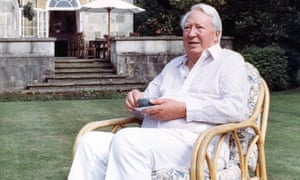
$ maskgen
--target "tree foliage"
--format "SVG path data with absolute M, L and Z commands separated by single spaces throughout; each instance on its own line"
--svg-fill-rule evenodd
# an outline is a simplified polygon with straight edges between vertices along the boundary
M 229 0 L 136 0 L 136 4 L 146 9 L 144 13 L 139 14 L 135 16 L 135 31 L 136 31 L 143 35 L 157 35 L 166 34 L 181 35 L 179 24 L 181 16 L 194 4 L 202 2 L 213 5 L 219 12 L 223 22 L 224 35 L 227 35 L 235 37 L 235 44 L 238 49 L 241 49 L 249 45 L 255 45 L 263 47 L 274 43 L 293 48 L 299 52 L 300 52 L 300 6 L 298 0 L 247 0 L 243 1 Z
M 181 35 L 181 31 L 179 23 L 182 15 L 193 5 L 197 3 L 204 2 L 209 3 L 215 6 L 219 6 L 225 3 L 224 0 L 136 0 L 136 4 L 141 7 L 145 8 L 146 10 L 145 12 L 137 15 L 135 15 L 135 31 L 136 31 L 143 35 Z
M 227 0 L 226 5 L 221 8 L 221 15 L 223 19 L 223 24 L 224 34 L 235 37 L 234 45 L 236 49 L 241 50 L 251 46 L 255 46 L 262 49 L 263 54 L 265 48 L 269 49 L 272 45 L 276 51 L 277 50 L 276 45 L 282 48 L 280 52 L 284 52 L 284 56 L 288 57 L 280 60 L 279 56 L 274 56 L 277 58 L 274 58 L 272 53 L 267 54 L 265 57 L 269 63 L 275 65 L 272 67 L 280 66 L 280 62 L 287 61 L 287 65 L 286 70 L 276 74 L 277 81 L 266 72 L 265 75 L 274 90 L 282 90 L 286 88 L 295 87 L 299 85 L 299 78 L 300 52 L 300 6 L 297 0 L 265 0 L 263 1 L 259 0 L 243 1 Z M 284 79 L 288 76 L 288 80 Z
M 221 10 L 221 15 L 223 18 L 224 34 L 234 36 L 236 40 L 236 44 L 238 48 L 242 48 L 250 44 L 253 45 L 261 46 L 261 47 L 276 43 L 277 44 L 286 44 L 286 42 L 291 41 L 299 46 L 300 41 L 299 37 L 299 33 L 300 20 L 299 7 L 294 6 L 295 0 L 265 0 L 263 1 L 259 0 L 243 1 L 227 0 L 226 4 Z
M 139 32 L 142 35 L 167 35 L 176 34 L 181 31 L 180 30 L 179 25 L 176 21 L 179 19 L 178 13 L 178 9 L 173 9 L 168 0 L 159 1 L 155 0 L 137 0 L 136 3 L 137 5 L 146 9 L 147 10 L 143 13 L 142 13 L 135 15 L 135 31 Z
M 286 59 L 288 63 L 287 72 L 290 81 L 281 81 L 292 83 L 288 85 L 284 82 L 282 87 L 277 86 L 273 89 L 283 89 L 288 86 L 291 87 L 295 86 L 295 82 L 300 81 L 297 77 L 299 77 L 300 55 L 300 5 L 299 0 L 245 0 L 241 1 L 233 0 L 136 0 L 137 4 L 146 9 L 146 12 L 135 16 L 135 30 L 142 35 L 181 35 L 182 33 L 179 24 L 181 16 L 194 4 L 202 2 L 213 5 L 218 10 L 222 20 L 223 28 L 223 35 L 234 37 L 234 48 L 240 51 L 249 47 L 256 46 L 255 52 L 260 52 L 256 49 L 262 48 L 262 52 L 267 52 L 264 48 L 274 46 L 274 49 L 285 53 L 286 58 L 281 58 L 284 62 Z M 277 63 L 277 61 L 273 61 L 272 63 Z

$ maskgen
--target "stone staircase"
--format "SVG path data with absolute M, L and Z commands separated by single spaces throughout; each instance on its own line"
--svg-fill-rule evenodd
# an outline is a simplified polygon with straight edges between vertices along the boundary
M 113 67 L 110 62 L 106 60 L 88 59 L 66 58 L 56 58 L 55 63 L 55 74 L 52 76 L 47 76 L 43 83 L 36 83 L 28 84 L 26 88 L 23 93 L 28 95 L 47 94 L 55 95 L 56 94 L 65 95 L 84 94 L 112 92 L 127 92 L 132 89 L 136 88 L 141 89 L 145 88 L 146 83 L 144 82 L 129 79 L 123 75 L 117 75 Z

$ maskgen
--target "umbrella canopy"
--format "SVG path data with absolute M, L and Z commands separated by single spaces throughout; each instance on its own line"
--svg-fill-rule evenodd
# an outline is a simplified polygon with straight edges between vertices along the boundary
M 96 0 L 89 3 L 82 5 L 81 10 L 80 8 L 81 11 L 94 12 L 103 12 L 108 13 L 108 38 L 107 36 L 108 42 L 108 48 L 109 58 L 110 56 L 110 13 L 139 13 L 145 11 L 145 10 L 134 5 L 121 0 Z
M 82 5 L 81 10 L 91 12 L 107 12 L 109 8 L 110 9 L 112 13 L 137 13 L 145 11 L 145 10 L 134 5 L 121 0 L 96 0 L 89 3 Z

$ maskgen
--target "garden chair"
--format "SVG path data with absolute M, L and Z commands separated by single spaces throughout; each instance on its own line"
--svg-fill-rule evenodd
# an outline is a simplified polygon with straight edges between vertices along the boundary
M 270 100 L 268 87 L 266 83 L 260 76 L 257 70 L 251 65 L 251 64 L 246 63 L 248 74 L 248 80 L 250 84 L 250 88 L 248 102 L 248 107 L 250 112 L 247 120 L 237 123 L 233 123 L 221 125 L 208 129 L 199 136 L 194 147 L 190 169 L 163 169 L 152 172 L 152 179 L 165 180 L 202 180 L 206 179 L 217 180 L 241 180 L 249 179 L 256 180 L 260 179 L 265 180 L 267 179 L 265 155 L 264 145 L 265 141 L 268 117 Z M 119 129 L 131 126 L 139 126 L 142 121 L 136 118 L 133 117 L 129 118 L 114 119 L 91 122 L 85 125 L 79 132 L 75 140 L 73 148 L 73 154 L 74 154 L 78 140 L 84 133 L 102 128 L 115 132 Z M 230 138 L 230 159 L 229 164 L 225 169 L 217 171 L 218 162 L 218 158 L 211 158 L 207 151 L 209 144 L 215 137 L 219 137 L 218 143 L 215 147 L 214 155 L 211 157 L 218 157 L 218 154 L 221 148 L 222 143 L 229 134 Z
M 84 38 L 84 34 L 82 33 L 78 33 L 77 36 L 77 57 L 80 58 L 95 58 L 96 56 L 96 50 L 95 43 L 93 41 L 89 42 L 89 45 L 87 46 Z

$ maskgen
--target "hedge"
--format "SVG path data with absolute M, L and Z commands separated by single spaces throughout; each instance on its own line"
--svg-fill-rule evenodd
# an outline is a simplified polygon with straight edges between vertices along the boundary
M 259 71 L 262 77 L 265 79 L 269 86 L 271 90 L 275 91 L 287 89 L 289 84 L 289 78 L 287 72 L 288 62 L 284 49 L 283 49 L 276 45 L 272 46 L 269 46 L 261 48 L 259 47 L 249 47 L 242 50 L 241 53 L 244 56 L 245 60 L 249 62 L 255 66 Z

